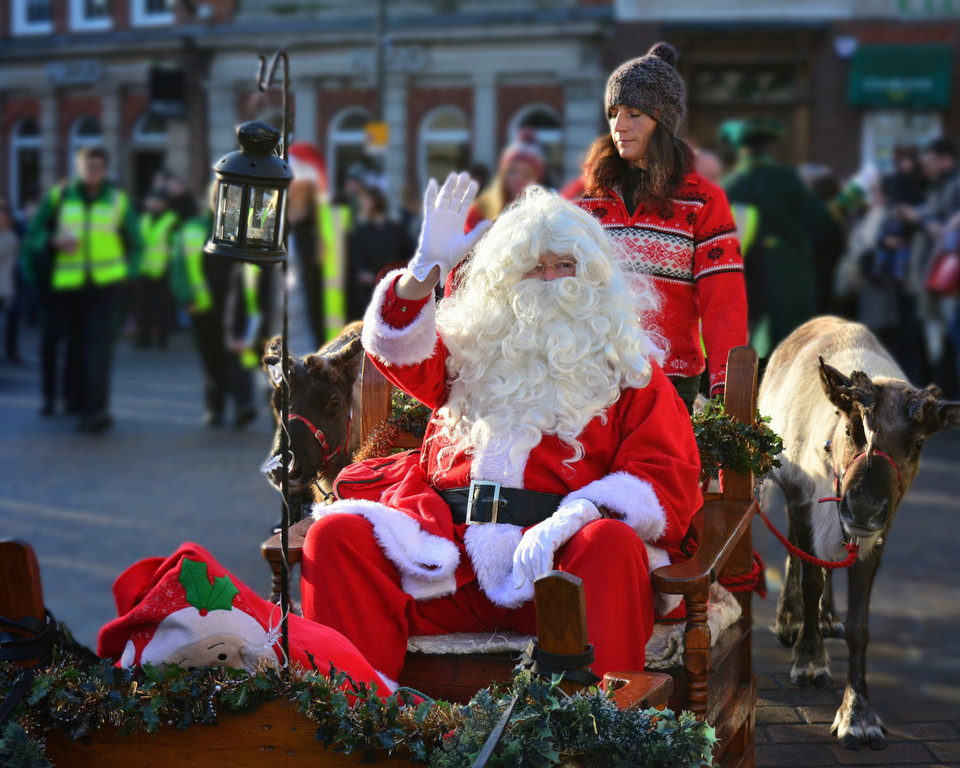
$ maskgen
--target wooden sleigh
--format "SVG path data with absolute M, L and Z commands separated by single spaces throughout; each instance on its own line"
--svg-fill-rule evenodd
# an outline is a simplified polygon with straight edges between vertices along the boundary
M 649 672 L 640 682 L 634 676 L 627 700 L 643 700 L 654 706 L 666 706 L 675 711 L 690 710 L 715 726 L 720 743 L 715 754 L 715 764 L 726 768 L 754 766 L 756 683 L 751 661 L 751 591 L 734 593 L 741 609 L 741 617 L 712 642 L 706 611 L 712 583 L 719 579 L 747 577 L 754 570 L 751 525 L 754 512 L 753 477 L 725 470 L 722 493 L 707 494 L 693 522 L 700 532 L 700 546 L 691 560 L 657 569 L 653 574 L 654 588 L 662 593 L 683 595 L 686 605 L 683 665 L 666 670 L 670 684 Z M 441 700 L 464 702 L 492 681 L 509 679 L 518 659 L 514 653 L 428 653 L 409 650 L 399 682 Z M 727 368 L 725 407 L 727 413 L 745 423 L 754 422 L 757 394 L 757 357 L 750 347 L 738 347 L 730 351 Z M 361 407 L 358 426 L 364 438 L 389 417 L 393 385 L 365 358 L 361 374 Z M 304 538 L 313 520 L 306 519 L 289 529 L 288 563 L 293 566 L 300 562 Z M 262 544 L 262 553 L 273 569 L 275 599 L 279 593 L 281 562 L 280 539 L 278 534 Z M 419 448 L 419 438 L 403 434 L 393 444 L 398 448 Z M 649 684 L 649 690 L 637 690 L 637 685 Z
M 712 644 L 707 618 L 707 602 L 711 584 L 719 577 L 749 574 L 753 563 L 750 529 L 753 514 L 752 477 L 727 473 L 722 494 L 709 495 L 695 519 L 702 541 L 694 557 L 687 562 L 658 569 L 653 575 L 656 590 L 685 596 L 687 608 L 684 664 L 664 672 L 626 672 L 607 675 L 605 683 L 620 708 L 667 706 L 676 711 L 687 709 L 707 719 L 716 729 L 720 742 L 714 754 L 715 766 L 753 766 L 756 679 L 751 666 L 751 592 L 736 593 L 743 615 Z M 245 715 L 220 715 L 215 726 L 195 726 L 185 731 L 163 725 L 157 733 L 120 736 L 113 728 L 100 729 L 81 741 L 71 741 L 63 731 L 46 733 L 46 756 L 57 766 L 120 768 L 132 764 L 161 768 L 184 763 L 202 768 L 224 765 L 251 766 L 290 765 L 305 758 L 314 766 L 341 766 L 357 764 L 359 758 L 327 750 L 313 738 L 317 724 L 298 713 L 292 702 L 273 701 Z M 461 702 L 493 681 L 509 679 L 517 659 L 512 655 L 409 653 L 400 682 L 437 698 Z M 538 642 L 544 650 L 559 654 L 577 654 L 587 646 L 583 593 L 572 576 L 561 574 L 542 577 L 537 581 Z M 38 565 L 31 549 L 21 542 L 1 542 L 0 547 L 0 616 L 44 618 L 45 613 Z M 741 420 L 752 421 L 756 402 L 756 356 L 748 347 L 732 350 L 728 364 L 726 410 Z M 366 434 L 389 414 L 390 384 L 370 365 L 363 366 L 361 428 Z M 308 520 L 290 530 L 290 562 L 297 563 Z M 264 557 L 279 571 L 279 541 L 277 536 L 263 544 Z M 410 765 L 405 755 L 380 755 L 377 763 L 384 765 Z

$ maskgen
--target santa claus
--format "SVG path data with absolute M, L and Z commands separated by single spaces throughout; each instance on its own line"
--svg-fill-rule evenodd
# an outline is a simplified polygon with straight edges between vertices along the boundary
M 595 649 L 594 672 L 642 669 L 655 614 L 675 609 L 677 603 L 653 593 L 649 572 L 682 557 L 681 545 L 700 502 L 698 453 L 688 413 L 658 364 L 664 353 L 638 317 L 657 309 L 656 295 L 643 278 L 625 278 L 611 243 L 593 217 L 551 193 L 534 188 L 501 215 L 495 225 L 463 234 L 463 222 L 477 189 L 466 174 L 451 175 L 440 190 L 432 180 L 426 191 L 423 229 L 417 253 L 407 268 L 383 279 L 366 314 L 362 341 L 369 356 L 392 382 L 434 410 L 421 452 L 390 468 L 393 480 L 371 495 L 361 483 L 340 483 L 342 501 L 318 509 L 303 550 L 303 615 L 342 631 L 381 673 L 396 680 L 402 669 L 408 636 L 503 629 L 535 634 L 534 578 L 555 567 L 583 579 L 590 637 Z M 433 299 L 435 286 L 476 245 L 459 290 L 437 306 Z

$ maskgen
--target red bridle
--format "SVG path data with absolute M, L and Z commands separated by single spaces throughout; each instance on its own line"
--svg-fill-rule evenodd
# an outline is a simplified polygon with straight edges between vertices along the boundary
M 345 451 L 346 446 L 349 440 L 350 429 L 352 421 L 352 411 L 348 419 L 347 426 L 343 442 L 335 449 L 331 451 L 328 443 L 322 430 L 318 428 L 307 418 L 299 414 L 291 412 L 288 416 L 288 422 L 293 421 L 299 421 L 305 424 L 319 443 L 321 447 L 322 463 L 319 472 L 321 473 L 326 469 L 327 463 L 338 454 Z
M 839 505 L 842 498 L 841 490 L 843 479 L 857 461 L 868 454 L 865 450 L 854 456 L 846 466 L 841 474 L 837 471 L 836 462 L 834 462 L 835 486 L 836 496 L 832 497 L 825 497 L 818 500 L 820 502 L 834 501 Z M 873 456 L 879 456 L 889 462 L 895 471 L 898 483 L 898 495 L 897 504 L 901 501 L 904 493 L 901 473 L 899 467 L 889 454 L 879 450 L 873 450 Z

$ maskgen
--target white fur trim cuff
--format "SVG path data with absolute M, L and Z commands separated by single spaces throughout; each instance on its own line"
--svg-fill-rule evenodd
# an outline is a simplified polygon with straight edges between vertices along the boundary
M 361 338 L 363 346 L 367 353 L 390 365 L 413 365 L 424 362 L 433 355 L 437 343 L 435 302 L 431 300 L 426 303 L 410 324 L 402 328 L 393 328 L 383 320 L 384 305 L 388 289 L 403 272 L 399 270 L 388 273 L 380 282 L 375 289 L 372 300 L 365 313 Z
M 325 506 L 314 505 L 312 516 L 316 519 L 333 514 L 354 514 L 362 516 L 373 525 L 375 537 L 386 555 L 400 572 L 403 589 L 417 600 L 425 600 L 453 593 L 456 589 L 455 571 L 459 561 L 459 550 L 453 542 L 426 532 L 412 517 L 379 503 L 363 500 L 344 500 Z
M 577 499 L 588 499 L 598 506 L 607 507 L 615 512 L 634 529 L 644 542 L 653 542 L 659 540 L 666 530 L 666 515 L 658 499 L 654 489 L 650 483 L 626 472 L 616 472 L 594 481 L 566 496 L 561 505 Z

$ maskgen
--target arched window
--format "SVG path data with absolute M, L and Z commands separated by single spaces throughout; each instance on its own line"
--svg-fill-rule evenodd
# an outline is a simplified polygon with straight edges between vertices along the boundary
M 166 125 L 163 119 L 147 112 L 138 119 L 131 134 L 131 143 L 138 147 L 166 147 L 167 141 L 167 132 Z
M 155 182 L 158 172 L 165 167 L 166 163 L 168 138 L 166 124 L 161 118 L 146 111 L 137 121 L 131 134 L 130 151 L 128 170 L 129 175 L 126 180 L 128 191 L 132 192 L 136 200 L 141 201 Z
M 450 172 L 465 170 L 469 163 L 470 141 L 470 130 L 466 115 L 457 107 L 446 105 L 437 108 L 428 113 L 421 123 L 419 141 L 419 168 L 421 187 L 431 178 L 435 178 L 440 184 Z
M 516 112 L 509 124 L 508 143 L 512 142 L 521 128 L 525 128 L 533 130 L 543 151 L 547 173 L 546 183 L 555 186 L 562 184 L 564 180 L 563 151 L 563 132 L 560 121 L 556 113 L 551 107 L 541 104 L 531 104 Z
M 331 192 L 336 194 L 342 191 L 348 170 L 358 164 L 367 166 L 365 125 L 370 121 L 370 114 L 362 107 L 348 107 L 337 114 L 331 122 L 328 135 L 328 155 L 327 160 L 329 181 L 333 186 Z
M 10 203 L 17 212 L 21 212 L 27 203 L 38 200 L 41 193 L 40 184 L 40 162 L 41 140 L 39 125 L 33 117 L 24 117 L 16 124 L 11 134 L 9 172 Z
M 98 146 L 102 144 L 102 137 L 100 124 L 97 119 L 89 115 L 82 115 L 75 120 L 70 130 L 69 143 L 69 152 L 70 174 L 73 175 L 76 171 L 74 162 L 77 152 L 85 146 Z

